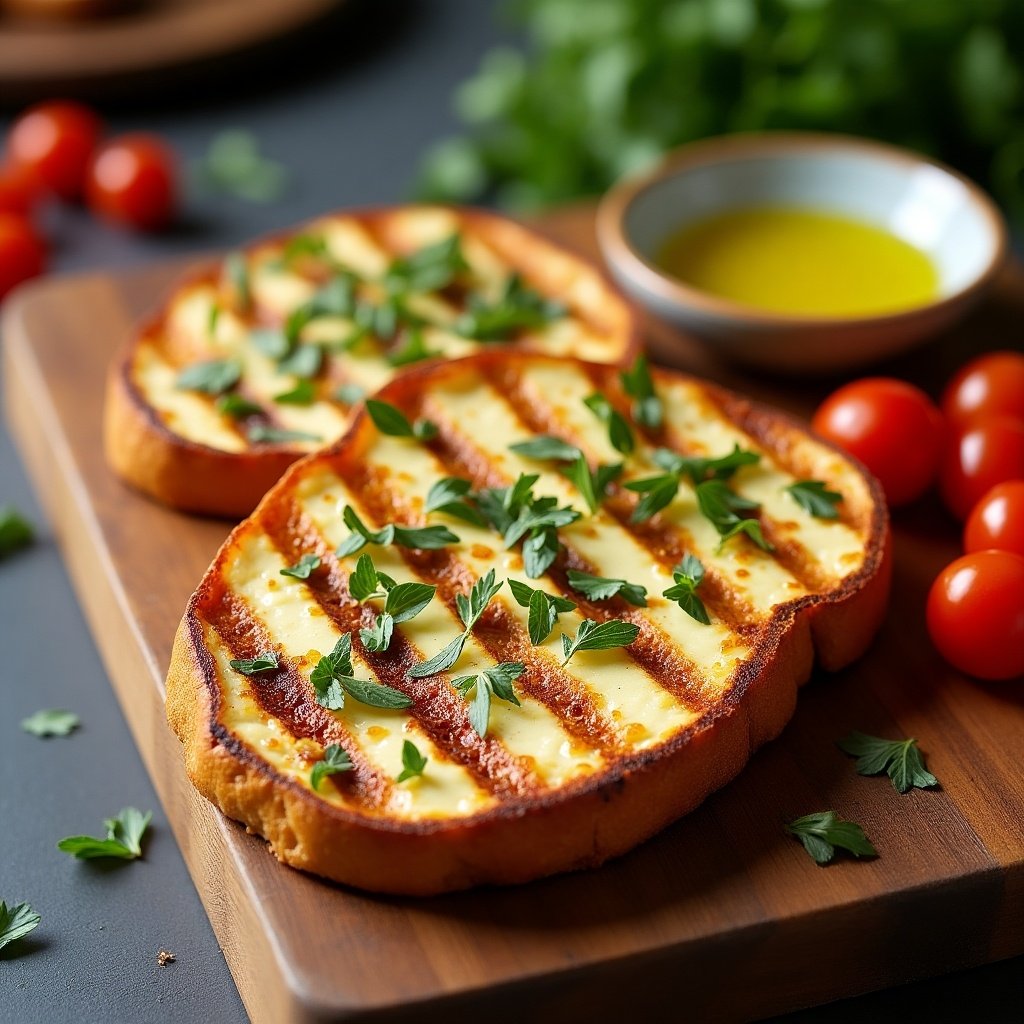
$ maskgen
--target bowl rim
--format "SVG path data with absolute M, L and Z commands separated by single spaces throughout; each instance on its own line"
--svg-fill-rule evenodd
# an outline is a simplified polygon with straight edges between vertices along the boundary
M 853 326 L 858 328 L 894 326 L 957 306 L 986 289 L 1006 262 L 1009 250 L 1008 227 L 995 202 L 974 181 L 942 162 L 904 148 L 867 138 L 839 133 L 787 131 L 761 131 L 723 134 L 689 143 L 670 151 L 650 170 L 619 180 L 600 200 L 597 211 L 597 236 L 606 261 L 628 280 L 669 303 L 750 325 L 783 326 L 817 329 Z M 995 243 L 989 262 L 973 279 L 953 292 L 932 301 L 895 312 L 857 316 L 829 316 L 776 313 L 710 294 L 677 280 L 644 256 L 633 244 L 624 227 L 627 209 L 644 193 L 669 178 L 699 167 L 742 159 L 827 151 L 862 154 L 903 166 L 930 166 L 964 186 L 967 198 L 991 230 Z

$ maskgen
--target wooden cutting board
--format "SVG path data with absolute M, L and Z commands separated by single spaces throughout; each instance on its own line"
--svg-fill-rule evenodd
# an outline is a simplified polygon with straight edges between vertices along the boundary
M 465 1019 L 471 1012 L 496 1021 L 632 1019 L 674 1006 L 690 1020 L 730 1020 L 762 1016 L 1024 952 L 1024 689 L 972 683 L 944 665 L 926 641 L 923 600 L 936 571 L 958 553 L 957 529 L 932 498 L 895 516 L 896 566 L 892 611 L 869 655 L 846 672 L 813 680 L 783 736 L 756 755 L 740 778 L 691 815 L 629 855 L 601 869 L 504 890 L 490 889 L 425 900 L 374 897 L 323 882 L 277 864 L 263 844 L 194 794 L 184 775 L 179 748 L 163 719 L 163 674 L 185 600 L 228 531 L 226 524 L 177 515 L 127 490 L 105 469 L 99 438 L 105 366 L 130 329 L 182 269 L 178 266 L 41 281 L 8 304 L 4 324 L 8 419 L 50 517 L 115 689 L 254 1022 Z M 986 306 L 964 327 L 894 369 L 933 384 L 971 349 L 1016 344 L 1024 311 L 1024 273 L 1011 268 Z M 834 741 L 853 728 L 888 737 L 917 736 L 943 788 L 899 796 L 885 778 L 860 778 Z M 817 867 L 781 827 L 785 820 L 829 807 L 862 824 L 882 855 L 876 860 Z M 662 328 L 651 332 L 658 359 L 707 373 L 802 413 L 831 385 L 757 381 L 713 364 L 693 346 Z M 584 251 L 593 251 L 592 210 L 579 207 L 547 219 L 544 230 Z

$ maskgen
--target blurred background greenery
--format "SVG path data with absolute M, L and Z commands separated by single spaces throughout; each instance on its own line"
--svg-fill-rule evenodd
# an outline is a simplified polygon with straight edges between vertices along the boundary
M 466 134 L 442 141 L 426 156 L 419 189 L 428 198 L 467 202 L 487 197 L 510 209 L 525 210 L 602 192 L 619 176 L 650 164 L 669 148 L 707 135 L 762 129 L 831 130 L 871 136 L 908 146 L 944 159 L 986 185 L 1016 220 L 1024 220 L 1024 0 L 515 0 L 506 15 L 525 32 L 526 49 L 496 48 L 485 56 L 477 73 L 458 88 L 454 101 Z

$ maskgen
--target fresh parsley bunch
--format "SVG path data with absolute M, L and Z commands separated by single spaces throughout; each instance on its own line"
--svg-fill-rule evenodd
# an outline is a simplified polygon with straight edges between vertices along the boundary
M 429 197 L 463 201 L 491 194 L 504 206 L 525 209 L 601 193 L 620 175 L 646 167 L 673 146 L 711 135 L 763 129 L 831 130 L 877 137 L 935 154 L 986 181 L 1004 203 L 1024 215 L 1024 79 L 1015 56 L 1024 51 L 1024 5 L 1008 0 L 979 5 L 956 0 L 826 0 L 600 0 L 522 0 L 510 10 L 529 39 L 529 53 L 505 47 L 486 53 L 478 72 L 457 89 L 455 100 L 467 134 L 443 141 L 429 153 L 421 177 L 421 191 Z

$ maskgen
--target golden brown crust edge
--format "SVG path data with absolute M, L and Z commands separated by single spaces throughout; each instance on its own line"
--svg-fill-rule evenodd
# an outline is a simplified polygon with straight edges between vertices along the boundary
M 189 777 L 202 795 L 266 839 L 279 861 L 366 890 L 412 895 L 430 895 L 485 884 L 513 884 L 564 871 L 593 867 L 626 852 L 692 810 L 738 774 L 758 747 L 779 735 L 793 714 L 798 688 L 809 678 L 814 662 L 833 672 L 862 656 L 884 616 L 892 563 L 888 515 L 877 481 L 866 475 L 875 504 L 863 568 L 830 593 L 780 606 L 732 693 L 666 755 L 636 763 L 612 783 L 576 794 L 568 801 L 537 802 L 518 815 L 490 814 L 441 833 L 410 828 L 371 828 L 345 815 L 335 814 L 303 789 L 273 775 L 230 738 L 217 732 L 215 700 L 219 700 L 210 657 L 203 645 L 193 596 L 176 637 L 167 682 L 167 719 L 183 744 Z M 746 404 L 752 416 L 807 430 L 783 414 L 706 383 L 722 399 Z M 347 436 L 355 435 L 366 422 L 360 414 Z M 415 381 L 405 378 L 397 386 L 415 387 Z M 233 544 L 234 532 L 221 550 Z
M 238 519 L 248 514 L 297 456 L 296 452 L 284 450 L 232 453 L 189 442 L 168 430 L 138 393 L 130 379 L 131 345 L 111 367 L 108 374 L 104 407 L 104 450 L 109 465 L 119 477 L 134 488 L 173 508 L 192 513 Z
M 132 382 L 133 355 L 139 343 L 158 329 L 175 295 L 185 287 L 210 279 L 217 269 L 214 263 L 185 273 L 172 287 L 170 294 L 153 318 L 138 327 L 109 370 L 104 407 L 104 449 L 109 466 L 129 485 L 168 506 L 190 513 L 238 519 L 249 514 L 288 466 L 308 454 L 302 450 L 282 448 L 228 452 L 186 440 L 166 427 Z M 631 362 L 641 350 L 640 315 L 632 301 L 618 290 L 604 270 L 594 261 L 513 220 L 473 207 L 451 207 L 464 221 L 495 233 L 505 250 L 520 238 L 532 239 L 597 272 L 609 295 L 621 304 L 625 325 L 620 366 Z M 382 220 L 402 208 L 397 206 L 333 211 L 317 219 L 344 215 L 372 221 Z M 293 234 L 301 226 L 255 240 L 244 248 L 251 252 Z M 423 361 L 414 368 L 416 372 L 434 362 Z

